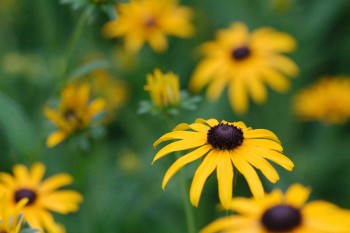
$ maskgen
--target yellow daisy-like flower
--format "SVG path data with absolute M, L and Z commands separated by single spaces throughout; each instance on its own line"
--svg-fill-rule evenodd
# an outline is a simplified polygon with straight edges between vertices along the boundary
M 64 227 L 56 223 L 52 215 L 49 211 L 53 211 L 58 213 L 65 214 L 79 210 L 79 204 L 82 202 L 83 198 L 78 192 L 71 190 L 56 190 L 64 186 L 72 183 L 72 177 L 66 173 L 57 174 L 45 180 L 42 180 L 46 169 L 44 164 L 40 163 L 35 163 L 32 166 L 30 171 L 25 165 L 18 165 L 14 166 L 13 171 L 14 176 L 7 173 L 0 173 L 0 192 L 5 192 L 10 208 L 16 209 L 15 208 L 23 199 L 27 199 L 28 201 L 22 209 L 24 214 L 25 221 L 33 228 L 37 228 L 44 232 L 44 228 L 48 232 L 57 233 L 61 233 L 65 232 Z
M 201 52 L 205 55 L 205 58 L 196 68 L 191 78 L 189 86 L 190 90 L 197 92 L 208 84 L 207 97 L 213 101 L 218 99 L 226 86 L 228 86 L 228 93 L 231 106 L 235 112 L 242 114 L 246 112 L 249 104 L 248 95 L 257 103 L 262 103 L 266 100 L 267 96 L 266 84 L 276 91 L 284 92 L 289 89 L 289 81 L 285 76 L 294 76 L 298 74 L 298 67 L 292 60 L 281 54 L 283 52 L 290 52 L 294 50 L 296 46 L 295 40 L 289 34 L 278 32 L 271 28 L 264 27 L 249 33 L 247 26 L 242 23 L 233 23 L 228 29 L 218 31 L 216 41 L 206 42 L 201 48 Z
M 350 233 L 350 211 L 340 208 L 335 205 L 328 202 L 319 200 L 306 203 L 310 193 L 310 189 L 298 184 L 294 184 L 288 189 L 284 195 L 278 188 L 263 198 L 259 200 L 251 198 L 247 198 L 241 197 L 233 198 L 230 204 L 229 209 L 236 212 L 238 215 L 224 217 L 215 221 L 199 232 L 202 233 L 214 233 L 218 232 L 225 233 L 313 233 Z
M 153 162 L 172 152 L 197 148 L 196 149 L 177 159 L 175 163 L 169 168 L 164 177 L 162 185 L 163 189 L 173 175 L 186 165 L 198 159 L 203 158 L 194 176 L 190 190 L 190 198 L 192 205 L 197 207 L 199 202 L 203 187 L 208 177 L 216 170 L 218 182 L 219 197 L 222 204 L 225 208 L 228 208 L 232 197 L 232 193 L 234 173 L 234 167 L 245 177 L 254 196 L 259 198 L 263 197 L 264 193 L 262 184 L 256 172 L 253 167 L 257 168 L 266 176 L 268 180 L 274 183 L 279 179 L 279 175 L 266 159 L 270 160 L 290 171 L 294 165 L 292 161 L 282 154 L 283 149 L 277 136 L 269 130 L 261 129 L 253 129 L 247 126 L 242 122 L 229 122 L 223 121 L 219 123 L 216 119 L 203 120 L 198 118 L 195 123 L 189 124 L 182 123 L 176 126 L 173 131 L 162 136 L 153 144 L 155 146 L 164 141 L 178 139 L 178 141 L 173 142 L 161 149 L 156 155 Z
M 48 107 L 45 107 L 44 112 L 47 118 L 53 122 L 58 128 L 58 130 L 50 134 L 47 140 L 47 147 L 54 147 L 65 139 L 71 134 L 78 131 L 86 128 L 92 124 L 93 118 L 102 113 L 105 108 L 105 102 L 102 98 L 98 98 L 90 102 L 90 86 L 86 83 L 78 85 L 69 85 L 62 91 L 61 95 L 61 99 L 57 110 L 52 109 Z
M 8 197 L 7 199 L 6 194 L 4 194 L 0 200 L 1 207 L 0 208 L 0 232 L 9 233 L 18 233 L 21 229 L 23 221 L 23 214 L 21 214 L 21 211 L 28 201 L 29 200 L 25 198 L 21 200 L 15 205 L 14 209 L 11 209 L 8 202 Z
M 145 42 L 149 43 L 153 50 L 160 52 L 167 50 L 168 44 L 166 36 L 170 35 L 184 38 L 189 37 L 193 34 L 193 27 L 190 22 L 192 15 L 192 11 L 189 7 L 178 6 L 177 0 L 132 0 L 127 3 L 122 3 L 117 5 L 118 17 L 113 21 L 107 23 L 104 28 L 104 32 L 107 37 L 119 37 L 124 36 L 127 49 L 132 52 L 138 52 Z
M 295 114 L 299 117 L 305 120 L 316 120 L 327 123 L 336 124 L 340 124 L 344 123 L 350 119 L 350 77 L 346 76 L 337 76 L 335 77 L 325 77 L 312 85 L 302 90 L 295 96 L 293 104 Z
M 153 104 L 160 109 L 170 106 L 175 106 L 179 104 L 180 98 L 180 92 L 179 77 L 171 72 L 164 74 L 158 69 L 155 69 L 153 74 L 147 74 L 147 85 L 143 87 L 147 91 L 149 91 Z

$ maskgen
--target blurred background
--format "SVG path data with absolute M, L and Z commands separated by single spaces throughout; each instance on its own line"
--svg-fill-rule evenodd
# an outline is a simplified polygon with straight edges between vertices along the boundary
M 175 159 L 172 154 L 152 165 L 150 164 L 157 150 L 152 147 L 153 142 L 171 129 L 160 116 L 136 114 L 140 101 L 149 99 L 149 94 L 142 88 L 146 83 L 146 75 L 158 67 L 164 72 L 172 71 L 180 76 L 181 89 L 186 89 L 191 75 L 200 58 L 196 50 L 201 43 L 213 39 L 217 30 L 228 27 L 232 22 L 239 21 L 246 23 L 250 29 L 269 26 L 292 35 L 298 43 L 297 51 L 288 56 L 297 63 L 301 71 L 299 77 L 292 80 L 291 90 L 286 95 L 269 90 L 267 103 L 261 105 L 251 104 L 248 112 L 244 115 L 236 115 L 229 106 L 226 91 L 216 103 L 207 101 L 204 95 L 196 111 L 181 111 L 173 123 L 191 123 L 197 118 L 237 121 L 241 120 L 253 128 L 264 128 L 273 131 L 281 140 L 285 153 L 296 164 L 292 173 L 275 166 L 282 178 L 274 185 L 268 182 L 265 177 L 260 176 L 267 192 L 278 186 L 284 190 L 295 181 L 313 188 L 311 199 L 323 199 L 337 204 L 345 208 L 350 208 L 350 122 L 340 125 L 301 121 L 293 113 L 291 101 L 297 91 L 326 75 L 350 75 L 350 0 L 234 0 L 182 0 L 181 5 L 190 6 L 194 11 L 195 36 L 189 39 L 169 38 L 169 49 L 163 53 L 155 53 L 146 45 L 135 56 L 124 51 L 122 39 L 105 39 L 101 32 L 104 24 L 109 21 L 109 14 L 97 7 L 90 11 L 90 16 L 72 53 L 69 66 L 70 74 L 82 72 L 78 69 L 89 59 L 96 58 L 111 77 L 122 82 L 127 88 L 127 99 L 115 112 L 111 120 L 97 134 L 96 138 L 88 142 L 80 142 L 78 137 L 72 137 L 53 148 L 47 148 L 45 141 L 52 129 L 52 125 L 43 113 L 44 106 L 51 100 L 59 97 L 58 78 L 62 73 L 69 42 L 85 6 L 75 9 L 71 1 L 66 4 L 53 0 L 0 0 L 0 125 L 1 171 L 11 172 L 12 166 L 19 163 L 29 165 L 37 161 L 43 161 L 47 167 L 46 177 L 63 171 L 74 176 L 74 183 L 69 188 L 83 193 L 84 201 L 77 213 L 66 215 L 55 215 L 56 221 L 64 224 L 68 232 L 95 233 L 132 233 L 136 232 L 177 233 L 186 231 L 185 217 L 179 190 L 179 175 L 175 175 L 164 192 L 161 188 L 161 183 L 166 170 Z M 211 177 L 205 186 L 199 207 L 194 209 L 196 224 L 198 230 L 222 214 L 215 208 L 218 201 L 216 177 Z M 251 196 L 244 178 L 239 175 L 234 190 L 234 195 Z M 188 188 L 198 163 L 194 163 L 181 170 L 188 176 Z

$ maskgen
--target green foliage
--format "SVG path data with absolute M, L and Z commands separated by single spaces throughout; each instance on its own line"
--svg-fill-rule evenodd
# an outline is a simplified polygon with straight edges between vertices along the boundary
M 43 161 L 47 166 L 47 174 L 66 172 L 74 177 L 72 188 L 83 194 L 84 201 L 79 212 L 67 215 L 54 214 L 55 220 L 65 226 L 68 232 L 91 233 L 141 232 L 172 233 L 186 232 L 186 227 L 179 187 L 180 178 L 177 174 L 169 183 L 165 192 L 161 188 L 161 182 L 166 170 L 175 158 L 157 162 L 152 167 L 151 162 L 157 150 L 152 147 L 153 142 L 181 122 L 191 123 L 197 118 L 233 121 L 244 121 L 249 127 L 269 129 L 274 132 L 282 142 L 284 153 L 295 162 L 295 170 L 290 173 L 277 168 L 281 178 L 274 186 L 263 179 L 266 192 L 277 186 L 284 189 L 295 181 L 312 187 L 312 199 L 324 199 L 350 209 L 349 195 L 350 191 L 349 167 L 350 161 L 350 123 L 340 126 L 326 125 L 316 122 L 300 122 L 291 110 L 291 99 L 298 90 L 319 79 L 323 75 L 350 74 L 350 34 L 349 21 L 350 5 L 348 0 L 293 0 L 282 2 L 267 0 L 181 0 L 181 4 L 191 7 L 195 12 L 194 22 L 196 29 L 195 37 L 188 39 L 169 37 L 169 48 L 165 53 L 155 54 L 147 45 L 136 55 L 125 54 L 122 38 L 109 40 L 103 37 L 101 31 L 106 22 L 117 17 L 113 0 L 98 3 L 87 0 L 63 0 L 59 1 L 37 0 L 5 0 L 0 5 L 0 138 L 1 157 L 0 171 L 10 171 L 12 166 L 17 163 L 30 164 L 35 161 Z M 268 101 L 260 106 L 251 102 L 247 115 L 238 115 L 233 112 L 227 100 L 227 91 L 215 102 L 208 101 L 205 96 L 205 90 L 196 97 L 183 91 L 179 108 L 167 108 L 166 113 L 174 117 L 171 125 L 159 115 L 159 110 L 153 106 L 143 88 L 146 82 L 146 74 L 158 67 L 162 70 L 170 70 L 179 75 L 182 90 L 186 90 L 193 70 L 200 60 L 198 49 L 202 43 L 214 38 L 217 30 L 225 28 L 233 21 L 243 21 L 252 29 L 267 26 L 292 34 L 298 42 L 298 50 L 290 56 L 300 66 L 301 76 L 291 81 L 292 87 L 288 93 L 280 94 L 268 89 Z M 78 137 L 70 138 L 52 149 L 48 149 L 45 144 L 49 122 L 43 115 L 43 108 L 51 98 L 57 99 L 59 91 L 66 82 L 75 80 L 98 69 L 107 69 L 113 77 L 121 79 L 129 85 L 129 98 L 122 108 L 115 111 L 115 119 L 99 127 L 93 128 Z M 217 211 L 216 206 L 218 199 L 215 173 L 204 188 L 203 196 L 198 208 L 193 208 L 197 230 L 216 218 L 225 214 Z M 41 59 L 36 72 L 16 71 L 5 59 L 6 55 L 15 53 L 20 57 L 30 53 Z M 238 174 L 234 192 L 235 196 L 251 196 L 243 178 Z M 76 37 L 76 43 L 69 44 L 81 14 L 87 14 L 89 20 L 83 24 L 83 29 Z M 187 166 L 181 171 L 187 176 L 188 188 L 196 164 Z M 132 151 L 132 159 L 121 162 L 120 158 Z M 20 233 L 30 233 L 36 231 L 25 229 Z M 92 61 L 88 59 L 97 54 L 98 58 Z M 71 45 L 71 55 L 66 54 Z

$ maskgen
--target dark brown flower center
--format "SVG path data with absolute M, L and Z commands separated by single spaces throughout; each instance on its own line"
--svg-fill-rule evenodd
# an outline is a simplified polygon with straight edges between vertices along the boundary
M 157 23 L 154 17 L 149 16 L 144 19 L 144 24 L 147 28 L 151 28 L 156 26 Z
M 14 198 L 16 203 L 20 201 L 20 200 L 24 198 L 28 198 L 29 202 L 25 205 L 29 205 L 33 204 L 37 197 L 37 194 L 32 190 L 23 188 L 16 191 L 15 194 Z
M 210 128 L 207 134 L 207 142 L 216 149 L 225 150 L 231 150 L 238 146 L 242 144 L 243 140 L 243 133 L 241 129 L 232 125 L 221 123 L 219 124 Z
M 77 123 L 81 122 L 81 120 L 77 113 L 73 110 L 68 110 L 64 112 L 64 118 L 69 122 L 79 122 Z
M 283 205 L 277 205 L 265 211 L 261 219 L 262 226 L 263 225 L 266 229 L 267 230 L 273 232 L 287 232 L 295 228 L 301 224 L 302 220 L 302 216 L 299 210 L 289 205 L 285 205 L 281 204 Z
M 241 46 L 243 47 L 239 47 L 232 50 L 231 55 L 234 60 L 239 61 L 243 60 L 248 57 L 251 53 L 250 49 L 246 46 Z

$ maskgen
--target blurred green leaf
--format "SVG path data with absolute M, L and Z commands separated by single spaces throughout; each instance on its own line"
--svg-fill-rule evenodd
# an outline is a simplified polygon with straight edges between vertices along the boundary
M 0 92 L 0 125 L 2 130 L 4 130 L 8 140 L 8 142 L 15 151 L 21 155 L 28 156 L 32 155 L 36 152 L 36 147 L 38 144 L 38 136 L 34 129 L 33 123 L 28 117 L 22 108 L 13 100 L 9 97 Z

